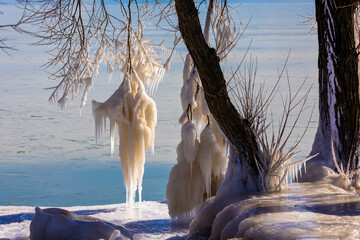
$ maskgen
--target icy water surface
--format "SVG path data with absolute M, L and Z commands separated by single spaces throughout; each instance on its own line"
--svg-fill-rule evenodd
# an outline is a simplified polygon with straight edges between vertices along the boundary
M 13 52 L 11 57 L 0 51 L 0 205 L 63 206 L 111 204 L 125 202 L 125 190 L 122 180 L 120 162 L 115 151 L 115 157 L 110 156 L 110 141 L 107 133 L 96 143 L 94 135 L 94 126 L 91 113 L 91 103 L 84 107 L 80 117 L 79 110 L 80 98 L 74 99 L 71 105 L 62 110 L 55 105 L 49 104 L 47 100 L 50 95 L 44 88 L 53 86 L 57 83 L 49 81 L 40 66 L 47 61 L 46 48 L 34 47 L 25 44 L 32 41 L 25 36 L 17 36 L 10 32 L 0 32 L 13 39 L 20 51 Z M 310 2 L 279 1 L 276 3 L 245 3 L 238 9 L 244 24 L 251 20 L 244 36 L 240 41 L 235 54 L 230 55 L 224 70 L 228 77 L 252 40 L 249 56 L 258 60 L 258 80 L 270 87 L 277 79 L 278 71 L 282 67 L 291 48 L 291 53 L 288 65 L 289 79 L 294 87 L 298 86 L 304 78 L 308 77 L 307 87 L 314 83 L 308 102 L 311 106 L 317 103 L 317 45 L 315 33 L 308 34 L 312 26 L 301 23 L 305 20 L 300 15 L 314 14 L 314 4 Z M 176 147 L 180 139 L 180 126 L 177 121 L 181 113 L 181 106 L 179 97 L 182 80 L 182 60 L 186 56 L 185 45 L 179 45 L 170 70 L 154 95 L 158 110 L 158 124 L 156 130 L 155 154 L 147 158 L 143 187 L 143 200 L 164 200 L 167 180 L 171 167 L 176 161 Z M 89 102 L 93 99 L 105 101 L 121 83 L 122 78 L 116 72 L 109 84 L 106 67 L 102 66 L 100 75 L 94 81 L 94 85 L 88 96 Z M 317 114 L 315 110 L 309 130 L 300 148 L 304 151 L 297 157 L 305 156 L 310 151 L 317 124 Z M 147 32 L 158 39 L 166 38 L 170 43 L 172 35 L 159 35 L 150 24 Z M 0 19 L 0 23 L 14 15 L 12 8 L 1 6 L 1 10 L 6 13 Z M 297 128 L 298 133 L 304 128 L 308 119 L 309 111 Z M 272 109 L 273 118 L 277 119 L 280 112 L 279 104 Z M 287 86 L 285 81 L 280 90 L 282 94 L 286 93 Z

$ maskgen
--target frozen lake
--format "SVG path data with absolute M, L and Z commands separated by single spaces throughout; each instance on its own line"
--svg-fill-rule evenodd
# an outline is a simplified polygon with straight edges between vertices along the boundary
M 41 206 L 54 206 L 97 205 L 121 203 L 125 201 L 125 190 L 122 180 L 120 161 L 116 151 L 113 159 L 110 154 L 110 141 L 106 132 L 96 144 L 90 103 L 85 106 L 80 117 L 79 110 L 80 98 L 74 99 L 71 105 L 62 110 L 56 105 L 49 104 L 47 100 L 51 93 L 42 89 L 57 84 L 47 79 L 47 74 L 42 71 L 41 66 L 47 61 L 46 48 L 27 46 L 31 40 L 24 35 L 19 36 L 9 32 L 0 32 L 1 36 L 8 33 L 8 38 L 13 38 L 19 51 L 11 52 L 11 57 L 0 51 L 0 205 Z M 277 80 L 278 70 L 282 67 L 291 48 L 291 53 L 288 66 L 290 81 L 295 88 L 308 76 L 307 86 L 314 84 L 308 100 L 310 106 L 317 105 L 317 33 L 309 33 L 311 25 L 301 23 L 306 20 L 301 17 L 314 13 L 314 2 L 280 1 L 274 3 L 255 1 L 258 3 L 244 3 L 238 10 L 245 24 L 251 19 L 249 26 L 234 55 L 230 56 L 224 70 L 228 77 L 232 71 L 229 65 L 234 67 L 243 54 L 249 43 L 252 39 L 250 54 L 258 60 L 258 80 L 270 86 Z M 147 157 L 143 187 L 143 199 L 147 201 L 159 201 L 165 199 L 165 190 L 170 169 L 176 162 L 176 147 L 180 140 L 180 126 L 177 121 L 181 114 L 181 105 L 179 96 L 182 82 L 182 65 L 186 52 L 185 45 L 179 45 L 170 70 L 154 95 L 158 110 L 158 121 L 156 132 L 155 155 Z M 94 99 L 101 101 L 106 100 L 121 83 L 122 77 L 115 73 L 110 84 L 104 64 L 88 96 L 89 102 Z M 306 156 L 310 151 L 317 125 L 317 107 L 315 111 L 310 127 L 300 147 L 302 151 L 297 157 Z M 12 14 L 13 8 L 2 6 L 0 10 L 6 13 L 0 19 L 0 24 Z M 309 116 L 304 116 L 297 129 L 299 133 L 305 126 Z M 149 31 L 158 39 L 162 38 L 158 31 Z M 273 108 L 274 119 L 277 119 L 279 109 Z M 286 82 L 283 82 L 285 87 L 279 89 L 285 93 Z

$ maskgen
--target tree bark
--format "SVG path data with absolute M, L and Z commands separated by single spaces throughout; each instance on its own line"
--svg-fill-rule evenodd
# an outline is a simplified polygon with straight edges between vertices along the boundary
M 359 121 L 360 113 L 358 63 L 358 58 L 355 41 L 354 23 L 355 9 L 358 1 L 350 0 L 316 0 L 316 17 L 318 28 L 319 55 L 318 59 L 319 77 L 319 123 L 311 154 L 320 153 L 318 156 L 310 161 L 335 169 L 331 152 L 331 141 L 333 141 L 336 159 L 338 163 L 342 163 L 345 169 L 350 158 L 350 169 L 355 169 L 359 163 Z
M 250 127 L 246 125 L 234 106 L 231 102 L 227 92 L 226 84 L 215 49 L 209 47 L 204 38 L 202 31 L 197 9 L 193 0 L 176 0 L 175 4 L 179 25 L 180 31 L 188 50 L 193 60 L 200 77 L 208 106 L 210 111 L 226 136 L 230 142 L 241 156 L 238 160 L 242 164 L 246 163 L 254 170 L 257 175 L 259 174 L 258 168 L 256 161 L 258 154 L 258 149 L 255 137 Z

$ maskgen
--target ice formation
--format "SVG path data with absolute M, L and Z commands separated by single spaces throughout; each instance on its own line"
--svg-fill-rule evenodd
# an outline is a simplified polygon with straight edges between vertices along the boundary
M 244 195 L 235 195 L 224 198 L 220 198 L 216 197 L 213 201 L 209 201 L 200 211 L 199 216 L 190 224 L 190 233 L 188 238 L 193 239 L 228 239 L 232 238 L 251 239 L 299 239 L 306 238 L 317 239 L 321 238 L 332 239 L 343 239 L 345 235 L 349 239 L 355 239 L 359 238 L 359 232 L 355 230 L 358 227 L 360 219 L 354 211 L 359 207 L 358 197 L 354 191 L 348 192 L 338 187 L 338 183 L 342 176 L 333 172 L 331 169 L 324 167 L 324 173 L 327 172 L 321 179 L 315 182 L 305 183 L 298 183 L 280 193 L 260 193 L 252 196 Z M 348 223 L 351 221 L 354 225 Z
M 181 102 L 184 111 L 178 122 L 182 125 L 181 134 L 181 141 L 177 148 L 177 163 L 171 171 L 167 188 L 166 197 L 168 202 L 169 212 L 171 217 L 181 217 L 189 215 L 191 211 L 198 206 L 207 198 L 214 195 L 224 178 L 228 160 L 226 156 L 226 142 L 225 137 L 208 109 L 202 88 L 200 79 L 191 59 L 190 55 L 187 55 L 184 66 L 183 75 L 183 86 L 181 90 Z M 206 125 L 203 129 L 200 135 L 200 142 L 197 138 L 197 131 L 201 128 L 203 124 Z
M 212 180 L 219 182 L 215 185 L 220 185 L 226 172 L 228 160 L 225 154 L 217 142 L 216 137 L 214 133 L 211 128 L 211 122 L 209 125 L 205 127 L 200 135 L 200 142 L 201 142 L 198 155 L 198 160 L 205 183 L 205 186 L 207 197 L 208 198 L 212 196 Z
M 42 210 L 37 206 L 35 210 L 35 215 L 30 224 L 30 238 L 33 240 L 58 239 L 103 239 L 116 240 L 125 239 L 129 240 L 134 238 L 132 236 L 123 226 L 114 224 L 91 217 L 78 215 L 63 209 L 54 208 Z
M 197 138 L 197 132 L 196 127 L 191 121 L 187 121 L 182 127 L 181 132 L 181 136 L 183 143 L 183 153 L 186 160 L 190 165 L 190 172 L 192 172 L 192 165 L 198 153 L 199 147 L 199 142 Z
M 216 191 L 222 182 L 224 178 L 227 167 L 228 160 L 222 148 L 218 143 L 210 122 L 202 131 L 200 135 L 200 142 L 197 138 L 197 129 L 195 125 L 191 120 L 191 113 L 188 111 L 188 121 L 182 126 L 181 133 L 181 141 L 177 148 L 177 163 L 171 170 L 167 187 L 166 197 L 168 204 L 170 217 L 181 217 L 188 216 L 192 210 L 201 204 L 205 199 L 215 195 Z
M 116 40 L 113 48 L 108 47 L 106 52 L 106 46 L 102 41 L 94 56 L 93 69 L 97 75 L 99 67 L 101 62 L 105 61 L 110 77 L 115 67 L 118 67 L 125 76 L 121 85 L 110 98 L 103 102 L 92 101 L 93 116 L 95 123 L 95 134 L 97 138 L 101 135 L 106 127 L 106 123 L 107 117 L 110 121 L 111 154 L 114 155 L 115 130 L 118 129 L 119 148 L 119 152 L 126 191 L 126 202 L 131 203 L 135 202 L 136 189 L 138 191 L 139 201 L 142 202 L 142 181 L 144 172 L 145 156 L 146 150 L 154 151 L 155 128 L 157 121 L 157 111 L 155 102 L 148 96 L 145 90 L 154 91 L 166 72 L 169 70 L 172 56 L 174 48 L 164 65 L 160 64 L 158 59 L 155 58 L 159 53 L 153 49 L 153 44 L 137 32 L 130 28 L 127 38 L 120 40 Z M 174 46 L 178 43 L 180 39 L 175 39 Z M 161 48 L 165 47 L 157 45 Z M 86 101 L 86 93 L 84 98 Z M 92 86 L 88 84 L 85 86 Z
M 231 50 L 234 45 L 235 41 L 236 43 L 237 33 L 235 27 L 232 29 L 231 25 L 228 20 L 226 14 L 223 13 L 224 9 L 218 6 L 216 8 L 214 20 L 213 19 L 214 28 L 213 26 L 214 31 L 216 48 L 218 56 L 220 59 L 224 59 Z
M 214 195 L 224 179 L 228 161 L 226 154 L 227 142 L 225 137 L 214 118 L 210 112 L 206 102 L 204 90 L 203 91 L 201 80 L 189 53 L 185 59 L 183 71 L 183 84 L 180 95 L 183 112 L 178 122 L 182 125 L 181 136 L 181 141 L 177 148 L 177 163 L 171 170 L 167 187 L 166 196 L 168 203 L 169 213 L 172 218 L 188 216 L 194 208 L 198 207 L 205 200 Z M 214 31 L 218 40 L 224 36 L 227 40 L 218 42 L 222 52 L 228 42 L 227 34 L 229 29 L 225 29 L 219 25 L 224 24 L 223 18 L 219 17 L 215 22 L 219 23 L 218 29 Z M 205 40 L 209 43 L 210 25 L 214 23 L 211 20 L 216 1 L 210 1 L 206 18 L 204 33 Z M 202 129 L 199 142 L 197 138 L 197 131 Z
M 142 82 L 135 71 L 130 74 L 125 74 L 124 81 L 111 97 L 103 103 L 93 100 L 93 114 L 95 122 L 95 130 L 97 138 L 100 135 L 105 127 L 106 119 L 110 118 L 110 127 L 111 149 L 113 154 L 114 144 L 115 125 L 117 127 L 119 139 L 119 151 L 126 190 L 126 201 L 132 204 L 135 200 L 135 193 L 138 189 L 140 203 L 141 202 L 142 180 L 144 171 L 145 157 L 145 151 L 154 146 L 155 128 L 157 120 L 157 112 L 155 103 L 146 93 Z
M 172 218 L 177 217 L 185 217 L 191 215 L 190 212 L 202 202 L 204 197 L 205 187 L 204 182 L 199 164 L 196 159 L 191 163 L 192 167 L 190 167 L 190 163 L 185 159 L 184 148 L 184 140 L 182 140 L 177 147 L 177 164 L 172 168 L 170 173 L 166 191 L 166 199 L 168 203 L 169 214 Z

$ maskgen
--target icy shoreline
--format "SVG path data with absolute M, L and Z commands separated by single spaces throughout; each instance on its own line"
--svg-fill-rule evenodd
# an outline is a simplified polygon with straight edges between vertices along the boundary
M 216 215 L 211 231 L 211 237 L 215 239 L 226 239 L 234 236 L 246 239 L 268 239 L 325 239 L 360 239 L 360 197 L 331 184 L 337 176 L 332 176 L 317 182 L 307 183 L 295 183 L 286 190 L 280 193 L 264 194 L 256 194 L 247 198 L 237 196 L 227 201 L 226 207 Z M 147 201 L 138 203 L 131 207 L 125 204 L 104 205 L 96 206 L 77 206 L 64 208 L 77 214 L 91 216 L 124 226 L 133 233 L 135 239 L 177 239 L 189 233 L 186 225 L 178 226 L 173 224 L 168 214 L 167 203 Z M 23 239 L 29 236 L 29 226 L 34 213 L 34 207 L 16 206 L 0 206 L 0 238 Z M 192 227 L 196 226 L 198 230 L 209 224 L 210 218 L 199 217 Z M 200 231 L 195 233 L 193 228 L 189 235 L 194 237 L 202 235 Z

